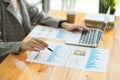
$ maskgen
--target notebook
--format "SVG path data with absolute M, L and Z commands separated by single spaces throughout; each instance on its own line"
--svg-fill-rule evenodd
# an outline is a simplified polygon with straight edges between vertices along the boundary
M 68 34 L 69 36 L 66 40 L 66 44 L 80 45 L 83 46 L 93 47 L 97 47 L 98 44 L 100 40 L 102 35 L 106 28 L 108 23 L 110 13 L 110 9 L 109 8 L 104 19 L 104 21 L 103 21 L 100 29 L 94 28 L 90 28 L 89 32 L 87 32 L 83 30 L 82 29 L 79 33 L 75 32 L 74 34 L 69 32 Z M 71 38 L 72 36 L 72 40 Z

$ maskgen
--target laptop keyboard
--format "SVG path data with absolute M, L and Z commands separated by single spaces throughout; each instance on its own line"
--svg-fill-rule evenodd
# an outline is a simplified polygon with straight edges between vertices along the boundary
M 102 32 L 102 31 L 98 29 L 90 28 L 90 31 L 89 32 L 83 31 L 82 32 L 79 42 L 79 44 L 84 45 L 85 45 L 88 46 L 86 45 L 91 46 L 96 46 L 98 43 L 100 39 Z

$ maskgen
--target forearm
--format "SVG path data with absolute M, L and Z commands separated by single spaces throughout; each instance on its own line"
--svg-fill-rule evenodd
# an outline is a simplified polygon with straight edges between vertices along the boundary
M 62 22 L 60 26 L 65 29 L 67 30 L 68 28 L 68 24 L 69 26 L 68 22 Z
M 46 13 L 45 12 L 37 13 L 36 11 L 36 15 L 32 18 L 31 17 L 31 22 L 34 24 L 42 24 L 47 26 L 56 27 L 54 28 L 59 27 L 58 25 L 60 24 L 58 23 L 64 19 L 60 19 L 54 18 L 50 16 Z
M 18 54 L 20 50 L 21 42 L 0 42 L 0 56 L 3 56 L 7 54 L 12 53 Z

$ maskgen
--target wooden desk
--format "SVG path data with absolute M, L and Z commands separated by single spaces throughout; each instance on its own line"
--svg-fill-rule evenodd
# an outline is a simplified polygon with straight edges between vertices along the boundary
M 24 60 L 27 58 L 27 53 L 23 52 L 22 54 L 18 55 L 10 54 L 0 65 L 0 80 L 119 80 L 120 78 L 120 69 L 119 71 L 120 65 L 120 17 L 117 17 L 116 20 L 115 26 L 114 30 L 109 30 L 105 31 L 105 32 L 100 42 L 98 47 L 101 48 L 107 49 L 111 52 L 109 52 L 110 55 L 109 60 L 108 69 L 106 73 L 100 73 L 87 71 L 75 69 L 66 68 L 62 67 L 50 66 L 41 64 L 33 63 L 29 63 Z M 59 17 L 65 18 L 66 17 L 64 12 L 57 11 L 53 11 L 49 13 L 50 15 L 58 18 Z M 76 23 L 80 22 L 78 21 L 84 22 L 84 18 L 85 14 L 81 13 L 83 14 L 78 13 L 76 16 Z M 29 39 L 30 38 L 26 37 L 25 40 Z M 53 13 L 56 12 L 55 14 Z

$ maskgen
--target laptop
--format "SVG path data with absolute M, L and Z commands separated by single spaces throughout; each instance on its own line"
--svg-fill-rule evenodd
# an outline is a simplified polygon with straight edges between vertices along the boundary
M 102 21 L 101 28 L 100 29 L 94 28 L 90 28 L 89 32 L 87 32 L 83 30 L 79 31 L 80 32 L 76 32 L 70 33 L 69 31 L 68 35 L 69 35 L 66 40 L 66 44 L 78 45 L 92 47 L 97 47 L 98 44 L 101 38 L 101 37 L 105 30 L 108 24 L 109 17 L 110 13 L 110 9 L 109 8 L 106 14 L 103 23 Z M 71 38 L 72 36 L 72 40 Z

